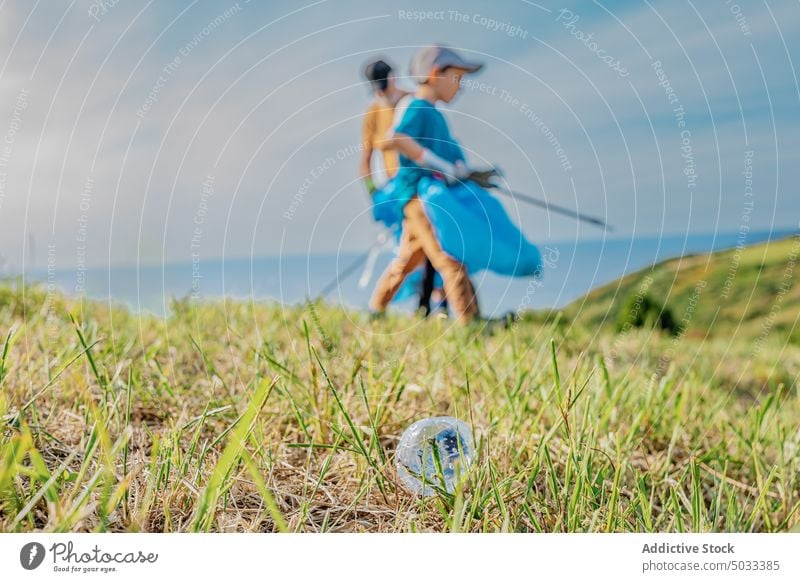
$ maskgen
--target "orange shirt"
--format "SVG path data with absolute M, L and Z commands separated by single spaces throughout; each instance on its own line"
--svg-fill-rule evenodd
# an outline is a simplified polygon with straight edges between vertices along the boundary
M 397 172 L 399 165 L 397 152 L 392 149 L 383 149 L 383 143 L 388 132 L 392 129 L 395 108 L 377 100 L 371 104 L 364 117 L 363 132 L 363 143 L 365 148 L 372 148 L 381 151 L 386 172 L 389 178 L 393 177 Z

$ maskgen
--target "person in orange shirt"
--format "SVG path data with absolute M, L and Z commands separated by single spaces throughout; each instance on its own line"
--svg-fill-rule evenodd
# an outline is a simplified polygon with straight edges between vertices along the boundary
M 363 142 L 363 149 L 360 167 L 360 174 L 370 195 L 374 194 L 377 189 L 373 178 L 374 174 L 381 174 L 373 170 L 373 152 L 378 151 L 382 153 L 383 168 L 387 180 L 393 178 L 399 168 L 398 153 L 392 148 L 386 147 L 386 137 L 392 127 L 395 114 L 395 108 L 400 100 L 410 94 L 397 86 L 392 67 L 383 60 L 377 60 L 368 64 L 365 69 L 365 75 L 372 87 L 376 99 L 371 103 L 364 117 L 362 136 Z
M 392 67 L 383 60 L 375 60 L 366 66 L 364 73 L 371 85 L 376 99 L 371 103 L 364 117 L 362 136 L 363 148 L 360 166 L 360 174 L 369 194 L 373 195 L 377 190 L 374 177 L 381 174 L 380 168 L 373 168 L 373 155 L 376 151 L 380 152 L 386 181 L 394 177 L 399 167 L 398 153 L 394 148 L 388 146 L 386 139 L 392 130 L 396 116 L 398 104 L 403 100 L 410 101 L 410 93 L 398 88 Z M 431 312 L 431 298 L 437 303 L 436 310 L 447 312 L 447 302 L 440 284 L 436 285 L 437 274 L 430 261 L 426 261 L 422 275 L 419 302 L 419 308 L 427 317 Z

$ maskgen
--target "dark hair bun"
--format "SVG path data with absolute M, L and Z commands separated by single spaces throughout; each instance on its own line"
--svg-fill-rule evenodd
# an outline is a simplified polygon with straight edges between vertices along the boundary
M 368 64 L 365 69 L 365 75 L 367 79 L 376 89 L 385 90 L 388 86 L 388 78 L 393 68 L 383 60 L 377 60 Z

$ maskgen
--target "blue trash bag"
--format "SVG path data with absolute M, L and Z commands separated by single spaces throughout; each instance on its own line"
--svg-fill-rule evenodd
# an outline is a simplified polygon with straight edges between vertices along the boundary
M 396 180 L 392 179 L 374 193 L 372 197 L 372 212 L 374 220 L 383 224 L 395 233 L 399 233 L 403 218 L 402 205 L 399 200 L 399 188 Z
M 515 277 L 541 276 L 543 269 L 541 253 L 535 245 L 528 241 L 520 230 L 509 217 L 502 204 L 490 193 L 473 182 L 469 181 L 450 186 L 439 180 L 425 177 L 421 179 L 418 186 L 418 192 L 426 213 L 435 231 L 443 250 L 466 266 L 470 274 L 485 270 L 489 270 L 500 275 Z
M 526 239 L 524 235 L 508 215 L 502 204 L 490 193 L 472 181 L 468 181 L 449 186 L 441 180 L 431 177 L 424 177 L 418 182 L 417 191 L 427 216 L 444 251 L 465 265 L 470 275 L 487 269 L 499 275 L 515 277 L 542 277 L 543 265 L 541 254 L 537 247 Z M 373 200 L 373 215 L 376 220 L 382 222 L 393 230 L 396 240 L 400 240 L 402 224 L 402 205 L 398 201 L 397 187 L 393 179 L 375 193 Z M 422 272 L 419 268 L 407 278 L 396 297 L 396 301 L 401 301 L 419 293 L 421 286 Z

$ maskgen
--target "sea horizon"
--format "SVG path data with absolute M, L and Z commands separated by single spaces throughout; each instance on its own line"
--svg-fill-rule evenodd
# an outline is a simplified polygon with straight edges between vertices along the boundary
M 29 271 L 3 274 L 4 279 L 23 277 L 28 282 L 40 282 L 69 296 L 123 304 L 137 312 L 147 312 L 162 316 L 168 313 L 172 299 L 216 300 L 223 298 L 238 300 L 273 301 L 286 305 L 297 304 L 318 297 L 323 288 L 332 284 L 341 272 L 364 256 L 365 252 L 343 252 L 219 258 L 137 265 L 133 264 L 88 267 L 84 270 L 35 268 Z M 561 240 L 538 244 L 545 260 L 545 271 L 542 280 L 506 278 L 483 272 L 471 276 L 479 297 L 482 315 L 490 317 L 511 311 L 535 309 L 561 308 L 592 290 L 626 275 L 666 260 L 742 246 L 749 246 L 798 234 L 797 228 L 743 232 L 737 231 L 680 235 L 645 235 L 632 237 L 618 236 L 571 241 Z M 358 285 L 365 269 L 361 264 L 323 299 L 353 309 L 365 309 L 376 279 L 393 257 L 392 247 L 385 247 L 377 256 L 371 278 L 366 286 Z M 400 311 L 411 312 L 416 305 L 412 298 L 393 305 Z

